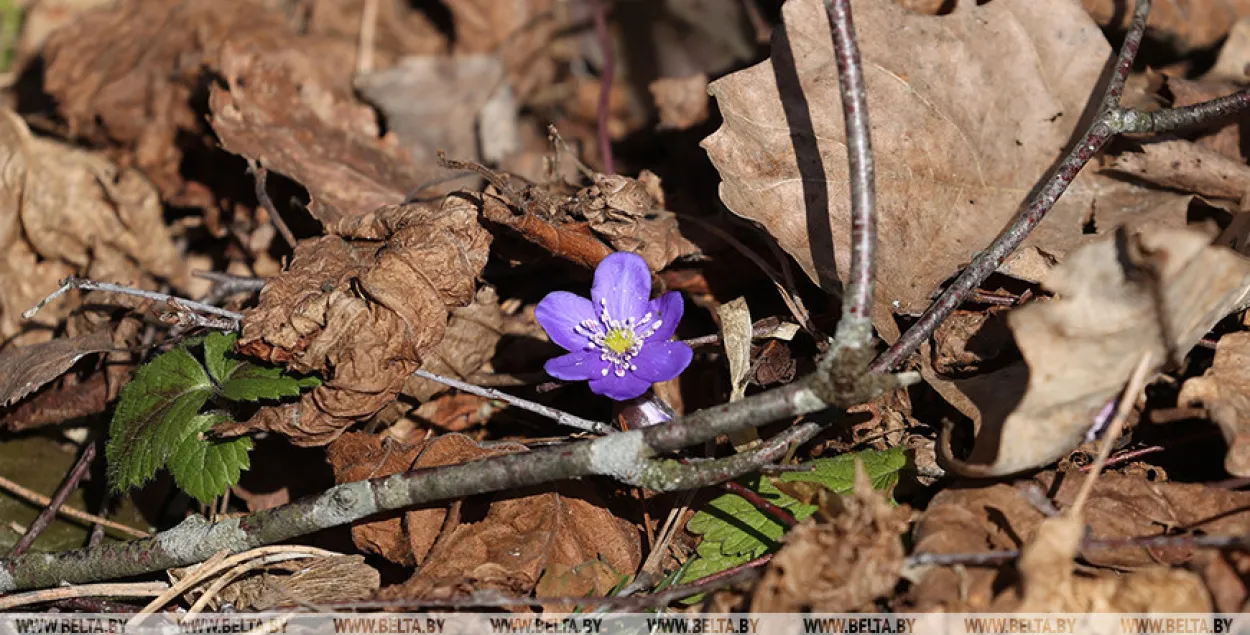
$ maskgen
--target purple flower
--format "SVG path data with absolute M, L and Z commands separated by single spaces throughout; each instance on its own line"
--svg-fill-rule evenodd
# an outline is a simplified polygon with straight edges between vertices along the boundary
M 572 381 L 588 380 L 592 392 L 620 401 L 631 399 L 644 393 L 652 384 L 674 378 L 686 369 L 692 358 L 692 349 L 685 343 L 671 340 L 685 307 L 679 292 L 670 292 L 650 301 L 651 283 L 650 271 L 643 258 L 633 253 L 619 252 L 608 256 L 596 267 L 590 300 L 565 291 L 550 292 L 536 307 L 536 318 L 554 342 L 570 352 L 547 361 L 544 367 L 547 373 L 561 380 Z

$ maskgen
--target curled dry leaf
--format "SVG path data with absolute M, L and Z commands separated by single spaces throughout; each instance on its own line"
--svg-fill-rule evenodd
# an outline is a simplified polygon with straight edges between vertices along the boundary
M 416 204 L 386 207 L 327 227 L 333 234 L 298 244 L 289 270 L 266 284 L 257 307 L 246 314 L 238 347 L 244 353 L 286 365 L 297 372 L 322 374 L 324 382 L 295 404 L 263 409 L 251 420 L 228 430 L 271 429 L 287 435 L 298 445 L 320 445 L 332 441 L 350 424 L 373 415 L 392 400 L 432 348 L 442 340 L 451 310 L 472 301 L 477 277 L 486 263 L 491 236 L 476 223 L 477 210 L 466 200 L 450 196 L 439 207 Z
M 571 215 L 586 221 L 593 232 L 603 238 L 618 251 L 629 251 L 641 255 L 653 271 L 662 270 L 677 259 L 699 253 L 699 249 L 680 232 L 675 214 L 664 209 L 665 203 L 664 194 L 659 177 L 647 170 L 643 170 L 637 179 L 617 175 L 595 174 L 594 184 L 579 191 L 570 203 Z
M 458 434 L 448 434 L 412 445 L 405 445 L 370 434 L 352 432 L 342 436 L 328 448 L 327 457 L 335 472 L 336 481 L 340 483 L 387 476 L 416 469 L 456 464 L 487 457 L 527 451 L 521 444 L 502 444 L 486 450 L 468 437 Z M 448 513 L 446 508 L 437 506 L 408 511 L 396 517 L 355 524 L 351 531 L 357 547 L 403 565 L 422 565 L 441 532 Z
M 1226 335 L 1219 340 L 1212 365 L 1202 376 L 1189 379 L 1182 386 L 1177 403 L 1182 406 L 1200 406 L 1205 408 L 1209 417 L 1219 425 L 1228 447 L 1223 467 L 1231 474 L 1241 477 L 1250 476 L 1250 333 L 1240 332 Z
M 419 171 L 399 145 L 378 138 L 379 128 L 373 110 L 325 76 L 321 57 L 309 55 L 296 45 L 253 39 L 227 42 L 221 47 L 218 65 L 228 87 L 213 86 L 209 100 L 212 127 L 225 148 L 290 177 L 308 190 L 311 201 L 308 211 L 327 227 L 387 205 L 398 204 L 436 173 Z
M 19 347 L 11 346 L 0 351 L 0 407 L 7 406 L 60 376 L 84 356 L 113 348 L 112 335 L 106 329 L 74 337 L 58 339 L 43 343 Z
M 838 613 L 872 609 L 874 599 L 892 594 L 902 572 L 904 551 L 901 535 L 907 528 L 911 510 L 905 506 L 892 507 L 880 492 L 873 489 L 861 462 L 856 460 L 854 494 L 837 496 L 835 508 L 822 510 L 786 533 L 783 546 L 773 558 L 754 594 L 751 610 L 762 613 L 784 613 L 808 610 L 819 613 Z
M 659 113 L 660 127 L 664 128 L 684 130 L 704 122 L 708 116 L 708 78 L 706 74 L 702 73 L 685 77 L 661 78 L 650 83 L 649 88 Z
M 223 11 L 215 0 L 126 0 L 87 14 L 49 36 L 42 54 L 46 62 L 44 88 L 56 101 L 59 113 L 67 121 L 71 133 L 102 146 L 119 147 L 123 156 L 155 182 L 164 199 L 183 206 L 212 206 L 212 195 L 201 183 L 188 184 L 183 157 L 188 151 L 213 148 L 204 119 L 203 93 L 208 69 L 218 71 L 218 57 L 224 41 L 246 42 L 243 47 L 263 46 L 267 54 L 283 59 L 301 55 L 317 66 L 318 78 L 333 77 L 340 90 L 349 91 L 355 53 L 355 38 L 341 40 L 295 35 L 283 15 L 251 0 L 244 0 L 232 11 Z M 326 80 L 311 82 L 310 90 L 325 89 Z M 210 178 L 214 175 L 196 174 L 190 178 Z
M 1190 230 L 1154 229 L 1131 235 L 1125 231 L 1075 250 L 1062 265 L 1053 270 L 1044 285 L 1058 296 L 1052 301 L 1032 303 L 1009 313 L 1008 322 L 1027 365 L 1027 388 L 1010 414 L 1002 415 L 1008 405 L 1000 395 L 1021 395 L 1021 373 L 1016 371 L 983 408 L 977 440 L 968 464 L 948 456 L 952 468 L 967 475 L 988 476 L 1009 474 L 1049 464 L 1077 446 L 1103 406 L 1120 392 L 1142 353 L 1152 351 L 1157 366 L 1181 358 L 1220 319 L 1243 306 L 1250 287 L 1250 261 L 1225 248 L 1210 246 L 1208 237 Z
M 937 17 L 912 14 L 890 0 L 858 0 L 852 4 L 863 58 L 876 160 L 880 230 L 877 323 L 885 331 L 893 301 L 900 311 L 917 312 L 929 304 L 929 294 L 1001 230 L 1035 183 L 1064 149 L 1111 52 L 1097 26 L 1075 4 L 1059 0 L 998 0 Z M 775 35 L 771 60 L 710 84 L 725 121 L 721 128 L 702 143 L 722 177 L 720 197 L 734 213 L 761 223 L 812 279 L 833 291 L 850 263 L 849 193 L 842 116 L 828 20 L 820 0 L 790 0 L 783 8 L 784 28 Z M 1081 175 L 1029 242 L 1060 254 L 1079 239 L 1099 182 L 1097 175 Z
M 179 287 L 190 277 L 163 221 L 163 210 L 153 185 L 135 170 L 121 169 L 101 156 L 33 135 L 14 112 L 0 109 L 0 201 L 0 289 L 0 344 L 16 336 L 26 343 L 48 338 L 48 331 L 30 330 L 21 314 L 56 288 L 60 279 L 73 273 L 109 276 L 100 278 L 154 288 L 151 277 L 162 277 Z M 35 317 L 35 324 L 53 328 L 74 306 L 61 300 Z

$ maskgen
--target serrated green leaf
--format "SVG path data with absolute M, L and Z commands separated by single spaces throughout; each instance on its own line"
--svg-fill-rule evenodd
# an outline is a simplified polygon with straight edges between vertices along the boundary
M 252 440 L 246 436 L 225 440 L 213 440 L 204 438 L 204 434 L 217 424 L 230 421 L 229 417 L 219 414 L 203 414 L 195 416 L 169 457 L 167 466 L 180 489 L 203 503 L 208 503 L 217 496 L 221 496 L 233 485 L 237 484 L 242 472 L 250 467 L 249 453 L 252 448 Z
M 227 357 L 227 353 L 232 350 L 237 338 L 237 333 L 229 333 L 211 332 L 203 340 L 205 364 L 213 381 L 220 385 L 228 378 L 233 367 L 239 363 L 237 360 Z
M 847 454 L 828 459 L 817 459 L 806 464 L 814 466 L 813 470 L 802 472 L 788 472 L 781 475 L 780 480 L 784 482 L 813 482 L 822 484 L 837 493 L 848 493 L 854 489 L 854 464 L 856 457 L 861 460 L 874 489 L 879 490 L 890 490 L 897 483 L 898 473 L 906 465 L 906 454 L 904 448 L 897 447 L 882 451 L 867 451 L 851 454 Z
M 298 396 L 303 389 L 319 386 L 321 381 L 314 376 L 300 377 L 285 374 L 283 369 L 275 367 L 264 367 L 245 362 L 238 362 L 231 368 L 226 380 L 219 385 L 220 394 L 225 398 L 235 401 L 253 401 Z
M 281 368 L 261 366 L 237 359 L 230 354 L 238 334 L 213 333 L 208 336 L 204 343 L 205 361 L 222 397 L 234 401 L 253 401 L 298 396 L 303 389 L 319 386 L 321 381 L 315 377 L 299 377 L 286 374 Z
M 737 494 L 724 494 L 710 501 L 693 516 L 687 526 L 687 530 L 704 537 L 696 549 L 695 559 L 682 574 L 679 583 L 687 583 L 750 561 L 776 550 L 786 529 L 783 525 Z M 801 481 L 818 483 L 837 493 L 847 493 L 853 489 L 854 461 L 857 457 L 862 461 L 875 489 L 884 490 L 892 488 L 906 462 L 905 452 L 901 447 L 884 451 L 867 451 L 826 459 L 820 459 L 804 464 L 813 466 L 813 470 L 802 472 L 787 472 L 780 477 L 783 482 Z M 816 506 L 805 504 L 782 492 L 767 478 L 756 475 L 743 484 L 774 504 L 785 509 L 801 521 L 816 511 Z
M 141 485 L 152 477 L 164 463 L 189 422 L 206 403 L 213 391 L 213 385 L 203 366 L 184 348 L 180 347 L 161 354 L 138 370 L 133 380 L 123 388 L 110 427 L 110 439 L 106 451 L 111 487 L 117 491 Z

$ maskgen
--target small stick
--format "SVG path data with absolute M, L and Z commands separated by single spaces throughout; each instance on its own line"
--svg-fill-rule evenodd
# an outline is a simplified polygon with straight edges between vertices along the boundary
M 116 522 L 77 509 L 66 505 L 61 505 L 57 510 L 58 514 L 83 522 L 100 524 L 134 538 L 148 538 L 150 534 Z M 51 505 L 53 500 L 0 475 L 0 489 L 40 506 L 46 507 Z
M 41 533 L 49 526 L 59 510 L 71 494 L 77 489 L 79 484 L 87 473 L 97 453 L 97 442 L 90 442 L 83 450 L 79 457 L 50 501 L 31 524 L 9 553 L 8 557 L 13 557 L 24 553 L 34 542 Z
M 482 388 L 472 384 L 419 369 L 414 374 L 420 377 L 446 385 L 481 397 L 503 401 L 517 407 L 551 419 L 563 425 L 598 434 L 611 434 L 617 432 L 615 428 L 603 423 L 586 419 L 491 388 Z
M 797 519 L 787 510 L 773 503 L 754 491 L 735 481 L 726 481 L 720 485 L 728 491 L 745 499 L 753 505 L 774 518 L 787 527 L 793 527 L 798 523 Z
M 190 300 L 162 293 L 149 291 L 110 283 L 100 282 L 70 276 L 60 282 L 62 286 L 33 307 L 22 314 L 23 318 L 28 320 L 32 318 L 49 303 L 72 289 L 87 291 L 100 291 L 132 296 L 161 302 L 176 308 L 182 308 L 218 316 L 231 321 L 236 325 L 244 318 L 243 314 Z
M 170 585 L 163 582 L 140 582 L 138 583 L 110 583 L 77 585 L 45 589 L 0 597 L 0 611 L 7 610 L 32 604 L 62 600 L 71 598 L 94 597 L 148 597 L 158 595 Z
M 876 247 L 877 239 L 875 182 L 865 81 L 852 16 L 850 0 L 825 0 L 826 11 L 832 32 L 844 120 L 851 195 L 851 249 L 849 278 L 842 304 L 842 312 L 835 336 L 837 347 L 865 348 L 871 345 L 873 335 L 872 314 L 876 265 Z
M 1066 511 L 1069 517 L 1078 517 L 1109 457 L 1113 446 L 1123 429 L 1124 424 L 1138 396 L 1144 387 L 1150 374 L 1153 355 L 1149 352 L 1145 352 L 1141 356 L 1119 400 L 1115 414 L 1104 436 L 1104 441 L 1094 462 L 1073 503 Z
M 259 203 L 265 210 L 271 222 L 289 246 L 294 249 L 297 241 L 293 234 L 282 218 L 267 191 L 267 179 L 268 171 L 255 160 L 248 158 L 248 171 L 254 176 L 254 191 Z
M 357 63 L 357 73 L 366 73 L 373 70 L 373 57 L 378 11 L 378 0 L 364 0 L 362 12 Z
M 604 174 L 615 174 L 615 169 L 610 136 L 608 128 L 610 101 L 615 72 L 615 54 L 612 38 L 608 28 L 607 20 L 608 4 L 607 0 L 594 0 L 594 22 L 596 35 L 600 43 L 603 57 L 603 65 L 601 77 L 601 84 L 597 110 L 598 140 Z

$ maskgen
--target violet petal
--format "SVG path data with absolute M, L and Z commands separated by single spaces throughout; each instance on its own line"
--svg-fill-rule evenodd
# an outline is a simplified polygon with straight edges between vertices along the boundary
M 574 329 L 581 322 L 588 319 L 597 323 L 598 319 L 592 303 L 587 299 L 565 291 L 555 291 L 544 297 L 535 308 L 535 318 L 554 342 L 569 351 L 579 351 L 585 348 L 589 338 L 576 333 Z
M 692 360 L 693 352 L 690 346 L 680 341 L 648 342 L 632 361 L 638 367 L 633 372 L 640 378 L 651 383 L 655 383 L 670 380 L 677 376 L 685 370 Z
M 622 401 L 635 398 L 646 392 L 650 388 L 651 383 L 636 376 L 632 373 L 627 373 L 622 377 L 618 377 L 610 370 L 607 375 L 591 379 L 589 385 L 592 392 L 618 401 Z
M 594 309 L 597 313 L 603 308 L 605 300 L 608 312 L 613 320 L 623 321 L 630 317 L 641 318 L 648 308 L 651 286 L 650 271 L 644 259 L 636 254 L 628 252 L 616 252 L 603 259 L 596 269 L 591 292 Z
M 603 377 L 603 370 L 611 365 L 607 362 L 601 359 L 598 351 L 577 351 L 550 359 L 544 364 L 544 370 L 550 375 L 558 379 L 566 381 L 581 381 Z
M 672 338 L 684 312 L 684 300 L 680 292 L 670 291 L 651 301 L 649 310 L 655 318 L 663 322 L 655 331 L 647 340 L 657 342 L 663 342 Z

